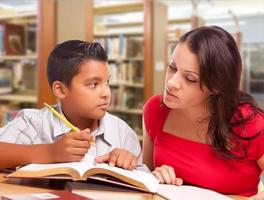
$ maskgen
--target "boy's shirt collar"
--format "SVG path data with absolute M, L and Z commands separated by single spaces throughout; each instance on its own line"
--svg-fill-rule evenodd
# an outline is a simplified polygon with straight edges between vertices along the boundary
M 107 119 L 109 118 L 109 114 L 106 112 L 102 119 L 100 119 L 98 128 L 91 133 L 96 137 L 103 135 L 105 141 L 109 144 L 112 145 L 113 143 L 112 139 L 114 138 L 111 133 L 111 131 L 106 131 L 105 127 L 108 120 Z M 63 134 L 71 131 L 71 128 L 69 127 L 63 122 L 55 116 L 59 122 L 60 125 L 56 125 L 56 123 L 54 123 L 54 136 L 55 138 Z M 62 111 L 61 104 L 59 103 L 53 106 L 63 117 L 65 117 Z
M 62 121 L 55 116 L 53 116 L 57 119 L 55 120 L 58 120 L 59 125 L 57 125 L 56 121 L 54 124 L 54 136 L 55 138 L 61 135 L 70 131 L 71 131 L 71 128 L 69 127 Z M 61 104 L 59 103 L 54 105 L 53 104 L 53 108 L 59 112 L 62 116 L 66 118 L 62 111 Z

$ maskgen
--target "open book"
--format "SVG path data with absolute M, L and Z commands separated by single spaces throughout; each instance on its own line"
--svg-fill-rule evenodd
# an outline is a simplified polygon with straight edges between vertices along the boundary
M 122 187 L 116 187 L 115 185 L 107 184 L 102 184 L 94 182 L 67 182 L 66 189 L 73 193 L 99 200 L 116 199 L 136 200 L 143 199 L 155 199 L 152 193 L 142 193 Z M 173 185 L 159 184 L 155 196 L 157 195 L 162 197 L 162 199 L 175 200 L 233 200 L 226 196 L 208 189 L 201 188 L 193 186 L 186 185 L 178 186 Z M 99 199 L 98 192 L 100 190 L 100 197 Z M 159 199 L 161 198 L 156 198 Z
M 229 200 L 230 198 L 213 191 L 192 186 L 179 186 L 159 184 L 159 181 L 150 173 L 145 172 L 137 170 L 132 171 L 123 169 L 116 167 L 110 166 L 107 164 L 98 164 L 94 163 L 94 157 L 87 155 L 79 162 L 62 163 L 50 164 L 30 164 L 20 168 L 16 171 L 6 176 L 8 177 L 23 178 L 47 178 L 66 179 L 70 179 L 75 181 L 80 180 L 85 180 L 88 178 L 94 179 L 117 185 L 121 185 L 126 187 L 130 186 L 130 188 L 141 190 L 151 193 L 155 193 L 161 196 L 166 199 L 197 200 L 212 200 L 210 199 L 219 200 Z M 85 182 L 83 182 L 80 187 L 80 182 L 74 182 L 70 189 L 72 192 L 83 195 L 83 191 L 92 187 L 86 187 Z M 82 191 L 80 194 L 78 191 L 80 188 Z M 114 179 L 109 179 L 108 177 L 116 178 Z M 102 188 L 102 184 L 99 189 L 100 191 Z M 120 180 L 118 182 L 114 180 Z M 117 198 L 119 195 L 117 193 Z
M 173 199 L 188 200 L 233 200 L 227 196 L 221 194 L 213 191 L 211 190 L 206 189 L 193 186 L 184 185 L 180 186 L 170 185 L 160 184 L 158 187 L 157 191 L 156 193 L 162 197 L 166 199 L 173 200 Z
M 112 177 L 119 180 L 121 185 L 122 183 L 133 186 L 135 189 L 137 188 L 148 192 L 155 193 L 157 189 L 159 181 L 150 173 L 145 172 L 137 170 L 133 170 L 133 171 L 111 166 L 107 164 L 98 164 L 94 162 L 94 157 L 87 155 L 79 162 L 58 163 L 50 164 L 30 164 L 20 168 L 14 172 L 5 177 L 24 178 L 42 178 L 65 179 L 71 179 L 75 181 L 80 180 L 85 180 L 91 177 L 98 180 L 103 181 L 110 182 L 114 183 L 116 181 L 109 180 L 101 175 L 106 175 Z

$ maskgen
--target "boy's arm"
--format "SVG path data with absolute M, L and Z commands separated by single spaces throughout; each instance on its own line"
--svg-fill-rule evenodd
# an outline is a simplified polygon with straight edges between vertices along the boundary
M 32 163 L 43 163 L 66 162 L 70 162 L 77 161 L 81 160 L 88 151 L 90 147 L 90 143 L 89 142 L 94 138 L 89 134 L 90 132 L 88 128 L 77 133 L 75 132 L 70 132 L 62 136 L 60 139 L 53 143 L 49 144 L 17 144 L 4 142 L 0 142 L 0 168 L 6 168 L 18 166 L 27 164 Z
M 28 145 L 0 142 L 0 168 L 6 168 L 18 166 L 23 165 L 34 162 L 39 163 L 47 163 L 51 162 L 50 150 L 51 150 L 50 146 L 52 145 L 48 144 Z

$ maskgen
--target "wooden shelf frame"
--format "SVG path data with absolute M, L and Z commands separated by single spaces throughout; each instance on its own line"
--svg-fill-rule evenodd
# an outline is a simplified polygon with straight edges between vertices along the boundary
M 3 60 L 36 60 L 37 58 L 37 54 L 33 54 L 29 55 L 6 55 L 0 56 L 0 61 Z

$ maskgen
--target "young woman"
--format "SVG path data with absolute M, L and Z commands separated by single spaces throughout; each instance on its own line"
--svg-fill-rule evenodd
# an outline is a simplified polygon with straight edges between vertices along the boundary
M 143 129 L 144 127 L 143 159 L 161 183 L 181 185 L 182 183 L 196 185 L 200 187 L 208 188 L 221 193 L 232 195 L 251 196 L 257 193 L 257 187 L 260 180 L 260 174 L 264 167 L 264 116 L 263 111 L 257 105 L 253 98 L 239 90 L 240 79 L 242 68 L 240 53 L 232 36 L 220 27 L 212 26 L 198 28 L 189 32 L 182 36 L 173 53 L 166 74 L 164 93 L 151 97 L 144 106 Z

